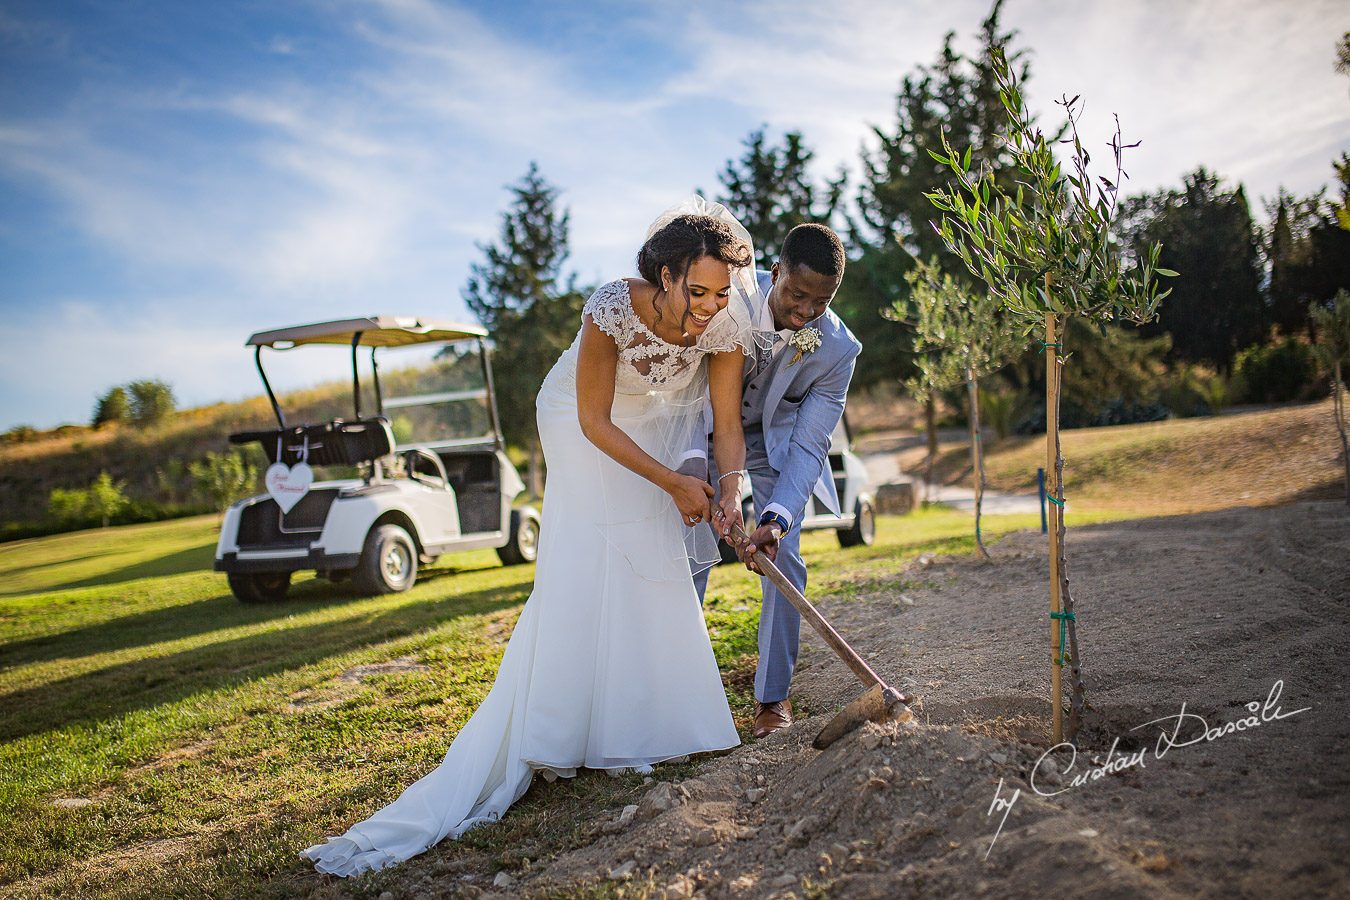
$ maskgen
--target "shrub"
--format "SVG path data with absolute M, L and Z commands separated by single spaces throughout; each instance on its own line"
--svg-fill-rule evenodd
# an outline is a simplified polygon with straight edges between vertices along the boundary
M 92 424 L 96 427 L 111 423 L 126 421 L 130 416 L 130 404 L 127 391 L 123 386 L 115 386 L 99 399 L 96 406 Z
M 1003 440 L 1011 434 L 1016 423 L 1023 416 L 1028 405 L 1028 398 L 1018 393 L 1010 391 L 992 391 L 981 388 L 979 392 L 979 401 L 982 418 L 993 428 L 998 439 Z
M 19 425 L 11 428 L 3 434 L 3 443 L 8 444 L 19 444 L 28 443 L 37 440 L 39 434 L 34 427 L 30 425 Z
M 49 492 L 48 508 L 50 516 L 59 522 L 67 523 L 80 521 L 88 517 L 90 505 L 88 491 L 83 489 L 70 489 L 54 488 Z
M 217 509 L 223 509 L 236 500 L 252 494 L 257 477 L 257 468 L 240 453 L 217 453 L 211 452 L 202 459 L 189 465 L 188 470 L 197 492 L 207 500 Z
M 1186 417 L 1216 415 L 1226 408 L 1234 398 L 1241 396 L 1244 390 L 1242 378 L 1236 376 L 1229 378 L 1203 365 L 1196 365 L 1180 362 L 1163 380 L 1159 395 L 1159 402 L 1175 417 Z
M 1161 403 L 1130 402 L 1122 397 L 1110 401 L 1098 402 L 1088 409 L 1070 401 L 1061 401 L 1060 419 L 1061 427 L 1068 429 L 1132 424 L 1165 420 L 1172 417 L 1168 407 Z M 1013 430 L 1018 435 L 1027 436 L 1046 433 L 1046 417 L 1044 405 L 1039 404 L 1017 423 Z
M 1306 342 L 1291 336 L 1262 345 L 1254 345 L 1238 352 L 1233 371 L 1245 386 L 1243 400 L 1256 403 L 1283 403 L 1303 398 L 1311 389 L 1317 376 L 1317 360 L 1313 350 Z
M 138 426 L 146 427 L 160 423 L 173 413 L 176 403 L 171 387 L 167 383 L 160 380 L 143 380 L 130 383 L 127 388 L 130 394 L 130 417 Z

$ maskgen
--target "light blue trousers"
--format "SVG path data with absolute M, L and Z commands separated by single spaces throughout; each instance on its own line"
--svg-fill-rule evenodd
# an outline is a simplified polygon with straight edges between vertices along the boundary
M 759 658 L 755 682 L 755 696 L 760 702 L 770 703 L 786 699 L 799 650 L 800 614 L 791 603 L 766 577 L 761 577 L 761 586 L 763 599 L 758 631 Z M 793 585 L 805 595 L 807 572 L 800 553 L 800 515 L 788 533 L 781 538 L 775 564 Z M 747 469 L 750 474 L 753 493 L 756 498 L 771 498 L 779 474 L 768 467 L 767 459 L 752 440 L 752 431 L 747 429 Z M 701 604 L 705 595 L 709 569 L 694 574 L 694 581 Z M 746 523 L 747 531 L 753 531 L 754 523 Z

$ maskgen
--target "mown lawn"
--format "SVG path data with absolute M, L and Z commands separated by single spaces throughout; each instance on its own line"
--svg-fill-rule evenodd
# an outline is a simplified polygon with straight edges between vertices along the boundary
M 532 586 L 533 567 L 502 567 L 490 551 L 446 557 L 405 594 L 363 599 L 325 581 L 300 578 L 285 603 L 261 607 L 239 605 L 210 567 L 215 537 L 214 516 L 39 539 L 0 547 L 0 890 L 18 897 L 283 897 L 325 895 L 324 882 L 296 857 L 300 849 L 372 813 L 435 764 L 489 687 L 511 627 Z M 643 790 L 641 777 L 588 776 L 534 788 L 502 823 L 478 830 L 442 854 L 488 854 L 496 868 L 518 868 L 583 843 L 596 813 L 630 802 Z M 971 551 L 970 517 L 942 509 L 880 520 L 876 546 L 843 551 L 829 532 L 808 535 L 804 543 L 814 596 L 853 596 L 886 585 L 900 590 L 896 569 L 923 552 Z M 758 609 L 758 583 L 738 567 L 723 566 L 712 575 L 706 617 L 739 728 L 748 737 Z M 354 668 L 404 658 L 422 668 L 358 679 L 342 676 Z M 1034 516 L 986 518 L 989 533 L 1038 524 Z M 375 895 L 386 881 L 372 875 L 344 886 L 356 896 Z

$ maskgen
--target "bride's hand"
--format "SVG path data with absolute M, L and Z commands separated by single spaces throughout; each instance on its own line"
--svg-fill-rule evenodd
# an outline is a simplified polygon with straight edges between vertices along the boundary
M 718 509 L 714 510 L 715 522 L 720 537 L 728 538 L 733 525 L 744 528 L 744 523 L 739 491 L 734 494 L 723 493 Z
M 691 526 L 701 521 L 711 521 L 710 501 L 714 494 L 712 486 L 705 481 L 691 476 L 674 473 L 671 483 L 668 490 L 680 511 L 684 525 Z

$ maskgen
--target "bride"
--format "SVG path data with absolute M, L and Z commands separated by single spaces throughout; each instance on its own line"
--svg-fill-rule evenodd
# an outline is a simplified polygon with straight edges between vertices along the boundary
M 641 278 L 620 279 L 598 288 L 585 304 L 581 332 L 548 374 L 537 397 L 537 419 L 549 474 L 534 588 L 517 622 L 490 693 L 450 745 L 443 762 L 386 807 L 340 836 L 302 851 L 320 872 L 347 876 L 401 862 L 482 822 L 497 820 L 526 790 L 537 770 L 549 778 L 574 776 L 578 768 L 648 770 L 652 764 L 698 752 L 726 749 L 739 744 L 689 571 L 716 561 L 716 534 L 739 522 L 745 448 L 740 415 L 742 360 L 753 344 L 755 286 L 749 235 L 722 207 L 694 197 L 654 222 L 637 259 Z M 715 461 L 723 479 L 723 508 L 712 509 L 713 489 L 706 481 L 676 472 L 705 424 L 706 397 L 712 400 Z

